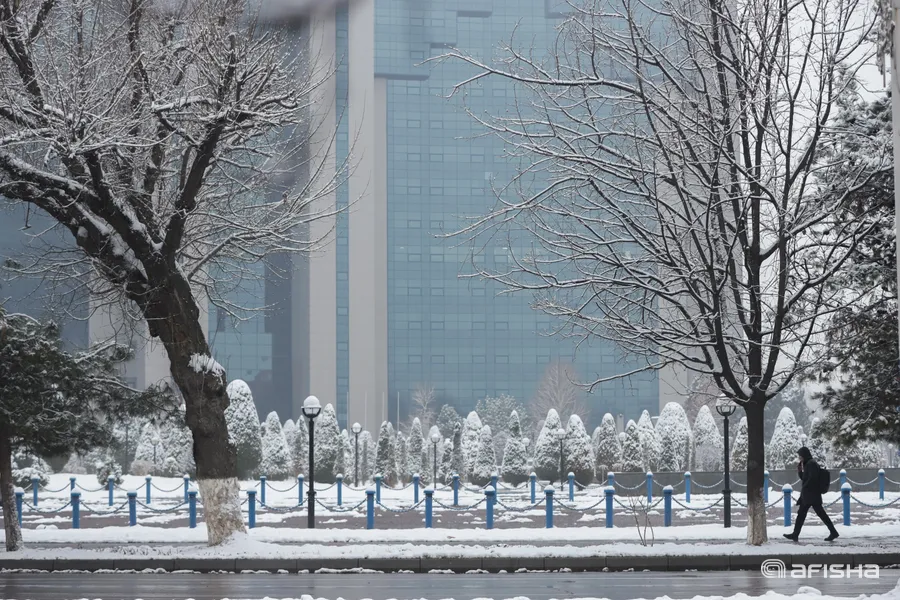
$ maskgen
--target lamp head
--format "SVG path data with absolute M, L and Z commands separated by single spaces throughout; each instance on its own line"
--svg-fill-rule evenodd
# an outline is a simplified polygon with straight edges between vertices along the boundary
M 441 442 L 441 437 L 439 434 L 435 433 L 431 435 L 431 440 L 433 444 L 437 444 Z
M 318 417 L 322 409 L 320 402 L 316 396 L 308 396 L 303 403 L 302 411 L 303 415 L 308 419 L 312 420 Z
M 360 434 L 362 430 L 361 425 L 357 422 L 352 425 L 351 430 L 354 434 Z
M 724 397 L 720 397 L 716 403 L 716 410 L 720 415 L 724 417 L 728 417 L 735 413 L 737 409 L 738 405 L 732 400 Z
M 562 440 L 565 438 L 566 434 L 565 430 L 561 428 L 560 428 L 556 430 L 555 434 L 558 440 Z

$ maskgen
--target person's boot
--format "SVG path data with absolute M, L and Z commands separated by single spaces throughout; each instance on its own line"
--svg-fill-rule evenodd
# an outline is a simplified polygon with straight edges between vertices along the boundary
M 831 542 L 835 540 L 835 539 L 839 537 L 839 532 L 838 534 L 837 530 L 832 530 L 830 534 L 824 541 Z
M 799 535 L 798 537 L 798 535 L 795 531 L 794 533 L 786 534 L 782 534 L 785 538 L 794 542 L 798 542 Z

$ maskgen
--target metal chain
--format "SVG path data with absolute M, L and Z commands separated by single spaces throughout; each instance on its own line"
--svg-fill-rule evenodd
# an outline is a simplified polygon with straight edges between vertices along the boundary
M 81 489 L 83 492 L 88 493 L 94 493 L 96 492 L 108 490 L 107 486 L 103 486 L 99 488 L 95 489 L 88 489 L 83 487 L 79 484 L 76 481 L 76 487 Z
M 166 509 L 157 509 L 147 505 L 137 500 L 136 504 L 142 508 L 152 513 L 160 514 L 164 514 L 173 513 L 181 509 L 182 507 L 188 504 L 183 502 L 173 507 Z
M 702 511 L 709 510 L 717 506 L 724 501 L 724 494 L 720 499 L 711 505 L 704 507 L 694 507 L 688 506 L 679 501 L 677 498 L 673 498 L 673 501 L 681 507 L 688 510 L 693 511 Z
M 851 498 L 857 503 L 869 508 L 882 508 L 890 506 L 900 501 L 900 497 L 896 498 L 890 502 L 879 504 L 869 504 L 859 499 L 855 495 L 851 494 Z
M 322 507 L 331 512 L 342 513 L 353 512 L 357 510 L 365 504 L 367 500 L 364 499 L 354 506 L 349 508 L 344 508 L 330 507 L 326 505 L 320 501 L 316 497 L 316 502 Z M 300 507 L 300 505 L 297 506 Z
M 630 491 L 637 490 L 646 486 L 645 482 L 643 482 L 633 487 L 626 486 L 620 483 L 619 481 L 615 480 L 615 485 L 623 489 Z
M 692 481 L 692 487 L 695 486 L 702 489 L 712 489 L 716 488 L 724 483 L 724 476 L 720 481 L 715 484 L 707 486 L 695 481 Z M 731 484 L 739 484 L 733 480 L 731 480 Z
M 896 485 L 900 485 L 900 482 L 894 481 L 889 478 L 885 476 L 885 479 L 886 481 Z
M 486 498 L 482 498 L 474 504 L 466 507 L 455 507 L 446 505 L 434 498 L 434 502 L 443 509 L 460 512 L 464 512 L 476 508 L 486 501 Z
M 81 502 L 79 506 L 89 513 L 99 515 L 105 515 L 116 514 L 122 511 L 126 507 L 128 506 L 128 502 L 126 501 L 114 509 L 105 511 L 92 509 L 88 504 Z
M 417 508 L 424 503 L 424 500 L 420 500 L 419 502 L 412 506 L 406 509 L 395 509 L 387 506 L 380 502 L 377 502 L 378 505 L 392 513 L 401 514 L 411 512 Z
M 498 498 L 496 498 L 495 502 L 506 510 L 510 512 L 519 513 L 526 512 L 532 510 L 539 506 L 545 502 L 545 497 L 535 503 L 531 505 L 524 507 L 517 507 L 508 505 L 503 502 Z
M 170 490 L 163 489 L 157 486 L 151 482 L 151 487 L 157 491 L 164 493 L 171 493 L 177 491 L 183 490 L 183 484 L 178 486 L 177 487 Z
M 69 489 L 70 488 L 69 484 L 58 490 L 48 490 L 50 489 L 44 490 L 44 491 L 48 493 L 57 493 L 62 492 Z
M 878 481 L 878 477 L 877 477 L 869 482 L 861 483 L 851 480 L 848 476 L 847 481 L 853 485 L 858 486 L 862 486 L 869 485 Z
M 297 488 L 298 484 L 295 483 L 290 487 L 286 489 L 280 489 L 271 485 L 268 481 L 267 483 L 267 488 L 275 492 L 282 493 L 286 493 L 291 491 Z
M 585 513 L 599 506 L 605 502 L 605 498 L 600 498 L 602 499 L 590 507 L 584 508 L 579 508 L 576 506 L 569 506 L 561 501 L 556 502 L 562 509 L 567 510 L 571 512 L 581 512 Z
M 60 513 L 71 505 L 71 501 L 62 506 L 56 509 L 45 510 L 41 510 L 37 508 L 32 506 L 28 502 L 23 502 L 23 505 L 28 508 L 30 512 L 41 515 L 47 515 Z

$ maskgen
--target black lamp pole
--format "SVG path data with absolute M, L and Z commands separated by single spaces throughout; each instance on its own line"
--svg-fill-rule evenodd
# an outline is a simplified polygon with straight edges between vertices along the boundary
M 321 411 L 321 405 L 318 399 L 314 396 L 310 396 L 303 402 L 302 413 L 308 419 L 309 436 L 309 487 L 307 495 L 308 497 L 308 528 L 312 529 L 315 528 L 315 478 L 314 455 L 314 421 L 319 415 Z
M 354 473 L 355 487 L 359 487 L 358 469 L 359 455 L 358 457 L 359 445 L 359 432 L 355 432 L 355 440 L 354 463 Z
M 731 528 L 731 495 L 732 491 L 730 485 L 730 452 L 729 429 L 729 418 L 735 411 L 737 407 L 735 403 L 727 400 L 717 402 L 716 409 L 719 414 L 724 417 L 724 480 L 725 486 L 723 491 L 724 501 L 724 528 Z
M 560 466 L 559 470 L 560 482 L 560 487 L 561 491 L 564 491 L 564 441 L 565 433 L 563 429 L 559 429 L 556 433 L 559 440 L 560 448 Z
M 432 440 L 433 446 L 433 453 L 434 457 L 433 464 L 433 473 L 432 486 L 437 486 L 437 459 L 438 461 L 437 452 L 439 440 L 434 439 Z

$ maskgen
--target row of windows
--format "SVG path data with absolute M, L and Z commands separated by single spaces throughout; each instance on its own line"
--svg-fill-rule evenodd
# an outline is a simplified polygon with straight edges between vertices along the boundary
M 485 355 L 472 355 L 471 360 L 471 364 L 529 364 L 545 365 L 550 362 L 550 356 L 548 354 L 526 362 L 520 357 L 505 355 L 494 355 L 491 360 Z M 462 361 L 456 360 L 452 356 L 448 358 L 444 355 L 430 355 L 430 364 L 463 364 Z M 424 357 L 420 354 L 407 354 L 405 363 L 410 364 L 422 364 Z M 402 357 L 398 357 L 402 361 Z M 469 364 L 467 360 L 465 364 Z

